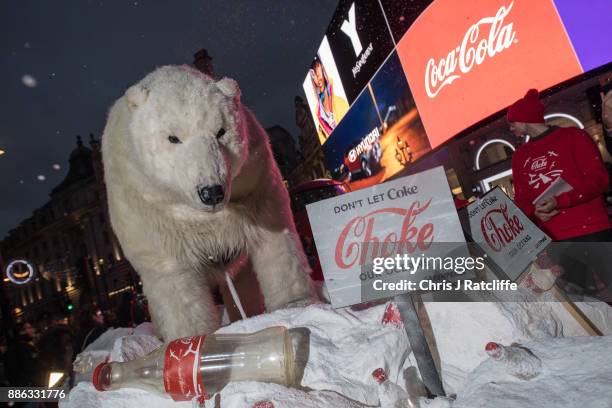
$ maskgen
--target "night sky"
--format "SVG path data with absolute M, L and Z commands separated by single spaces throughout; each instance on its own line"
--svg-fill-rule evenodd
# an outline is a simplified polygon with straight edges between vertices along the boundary
M 75 146 L 75 136 L 80 133 L 86 142 L 91 132 L 100 137 L 108 109 L 126 88 L 160 65 L 192 63 L 192 54 L 204 46 L 213 58 L 216 74 L 235 78 L 241 86 L 243 102 L 253 109 L 263 126 L 279 124 L 295 135 L 293 97 L 302 94 L 301 85 L 312 58 L 315 54 L 336 6 L 336 0 L 194 0 L 34 1 L 0 2 L 0 148 L 7 151 L 0 159 L 0 238 L 48 200 L 48 194 L 66 175 L 69 153 Z

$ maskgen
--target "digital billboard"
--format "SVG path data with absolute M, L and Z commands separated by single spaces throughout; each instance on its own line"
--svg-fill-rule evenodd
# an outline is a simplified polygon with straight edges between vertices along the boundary
M 347 112 L 349 107 L 345 92 L 333 57 L 331 51 L 327 37 L 324 37 L 317 54 L 313 61 L 303 84 L 303 87 L 310 110 L 312 115 L 319 139 L 322 145 L 327 139 Z
M 335 179 L 349 183 L 353 190 L 369 186 L 384 181 L 431 150 L 427 136 L 403 72 L 399 58 L 394 51 L 388 58 L 352 106 L 347 115 L 324 147 L 326 163 Z
M 612 48 L 608 44 L 612 34 L 609 18 L 612 14 L 612 2 L 608 0 L 581 2 L 570 0 L 437 0 L 433 1 L 389 0 L 342 0 L 335 13 L 319 52 L 328 76 L 332 78 L 334 91 L 350 105 L 347 115 L 341 108 L 332 113 L 334 124 L 326 128 L 320 122 L 329 119 L 329 110 L 320 109 L 321 103 L 334 107 L 325 94 L 314 91 L 313 81 L 307 77 L 304 87 L 324 148 L 328 168 L 336 178 L 348 179 L 355 188 L 384 180 L 419 158 L 422 154 L 441 145 L 470 126 L 503 109 L 531 88 L 543 90 L 612 61 Z M 408 125 L 418 137 L 410 143 L 410 155 L 396 162 L 387 158 L 397 149 L 389 147 L 388 127 L 395 113 L 388 106 L 402 107 L 404 118 L 411 109 L 415 121 Z M 344 163 L 344 156 L 353 150 L 352 159 L 374 149 L 371 157 L 360 157 L 359 162 Z M 401 69 L 392 80 L 384 74 L 395 69 L 399 60 Z M 397 158 L 409 151 L 401 142 Z M 388 96 L 401 90 L 405 96 Z
M 453 0 L 436 0 L 424 11 L 408 30 L 396 47 L 431 143 L 434 148 L 469 126 L 510 104 L 531 88 L 543 89 L 577 75 L 583 72 L 552 1 L 548 0 L 533 1 L 527 0 L 473 0 L 459 3 Z
M 394 48 L 394 44 L 386 24 L 384 14 L 377 1 L 367 0 L 341 0 L 336 10 L 326 33 L 339 74 L 350 103 L 354 101 Z

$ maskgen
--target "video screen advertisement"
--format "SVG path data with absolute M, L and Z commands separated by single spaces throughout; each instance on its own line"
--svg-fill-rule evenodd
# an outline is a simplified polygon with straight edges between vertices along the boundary
M 612 24 L 608 23 L 611 6 L 609 0 L 593 0 L 585 3 L 568 0 L 482 0 L 415 2 L 404 0 L 340 1 L 313 66 L 321 59 L 325 68 L 323 76 L 330 78 L 333 88 L 316 79 L 322 76 L 312 67 L 304 82 L 304 88 L 325 154 L 327 166 L 335 179 L 348 182 L 354 190 L 384 181 L 472 125 L 505 108 L 531 88 L 543 90 L 611 62 L 612 49 L 607 42 L 612 38 Z
M 399 58 L 396 53 L 392 53 L 352 106 L 345 118 L 336 129 L 333 135 L 323 147 L 327 165 L 335 179 L 349 183 L 353 190 L 373 185 L 384 181 L 431 150 L 427 136 L 403 72 Z
M 429 5 L 410 27 L 397 45 L 397 50 L 433 149 L 467 127 L 506 107 L 520 97 L 530 88 L 545 89 L 612 61 L 612 47 L 608 44 L 595 51 L 594 44 L 587 39 L 612 38 L 612 25 L 603 21 L 597 10 L 607 9 L 610 16 L 610 3 L 598 0 L 586 2 L 541 0 L 475 0 L 459 2 L 452 0 L 437 0 Z M 445 30 L 435 30 L 436 25 Z
M 337 8 L 321 45 L 304 80 L 303 87 L 320 141 L 322 145 L 342 120 L 350 104 L 352 104 L 374 74 L 395 47 L 386 25 L 383 12 L 377 2 L 369 0 L 346 1 L 342 0 Z

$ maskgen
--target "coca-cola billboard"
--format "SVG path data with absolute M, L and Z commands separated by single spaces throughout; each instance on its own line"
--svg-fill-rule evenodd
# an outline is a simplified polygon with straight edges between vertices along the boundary
M 469 126 L 502 109 L 524 94 L 525 90 L 532 88 L 544 89 L 577 75 L 583 71 L 552 0 L 533 1 L 527 0 L 474 0 L 463 2 L 451 0 L 436 0 L 424 11 L 408 30 L 397 46 L 397 50 L 431 144 L 434 148 Z
M 327 287 L 334 307 L 343 307 L 372 299 L 362 299 L 362 285 L 372 280 L 372 276 L 365 276 L 363 267 L 375 257 L 389 257 L 395 254 L 409 254 L 415 257 L 437 253 L 443 243 L 445 252 L 464 246 L 464 238 L 443 167 L 438 167 L 421 173 L 387 182 L 308 205 L 307 210 Z
M 488 192 L 485 196 L 469 205 L 467 211 L 472 238 L 509 278 L 516 281 L 524 270 L 552 240 L 530 220 L 499 187 Z

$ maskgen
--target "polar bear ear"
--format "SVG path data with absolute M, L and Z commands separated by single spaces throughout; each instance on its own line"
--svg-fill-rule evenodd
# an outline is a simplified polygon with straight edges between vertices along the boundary
M 241 93 L 238 85 L 236 81 L 230 78 L 225 77 L 216 82 L 217 87 L 220 89 L 223 94 L 229 97 L 232 97 L 239 102 Z
M 133 110 L 143 105 L 147 99 L 150 91 L 146 88 L 138 84 L 132 86 L 125 92 L 125 96 L 128 103 L 129 108 Z

